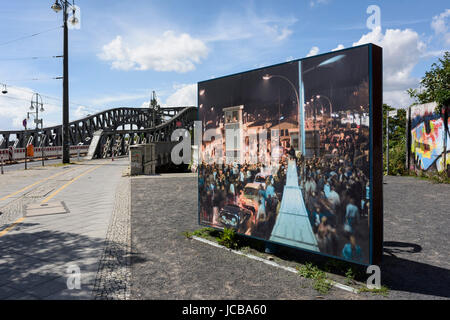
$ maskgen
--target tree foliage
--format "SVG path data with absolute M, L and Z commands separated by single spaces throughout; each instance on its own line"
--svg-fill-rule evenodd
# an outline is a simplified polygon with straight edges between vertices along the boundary
M 397 113 L 397 115 L 393 117 L 389 117 L 389 174 L 397 175 L 401 175 L 405 173 L 406 151 L 406 138 L 407 134 L 406 129 L 406 120 L 407 114 L 406 109 L 397 109 Z M 384 170 L 387 171 L 386 146 L 387 141 L 386 136 L 386 125 L 388 113 L 396 109 L 386 104 L 383 104 L 383 134 L 384 148 L 383 152 L 384 158 Z
M 432 63 L 431 70 L 426 72 L 420 83 L 420 89 L 410 89 L 407 91 L 412 98 L 419 104 L 433 102 L 437 102 L 439 110 L 443 108 L 441 107 L 449 106 L 450 102 L 450 52 L 446 51 L 442 59 L 441 57 L 438 63 Z

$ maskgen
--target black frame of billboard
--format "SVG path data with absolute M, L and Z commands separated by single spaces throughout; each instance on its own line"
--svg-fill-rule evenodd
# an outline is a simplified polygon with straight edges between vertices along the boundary
M 289 64 L 323 56 L 331 53 L 335 54 L 364 47 L 368 47 L 369 85 L 369 111 L 370 123 L 369 134 L 370 140 L 369 147 L 370 169 L 370 231 L 369 242 L 370 248 L 369 259 L 369 263 L 359 262 L 345 259 L 338 256 L 317 252 L 302 248 L 268 240 L 250 235 L 238 233 L 241 236 L 255 239 L 280 246 L 284 246 L 303 251 L 352 263 L 366 266 L 381 263 L 383 252 L 383 170 L 382 121 L 383 117 L 382 108 L 382 72 L 383 68 L 382 63 L 382 48 L 376 45 L 371 43 L 304 58 L 297 59 L 282 63 L 249 70 L 216 78 L 198 82 L 198 87 L 203 83 L 256 71 Z M 223 229 L 216 227 L 201 222 L 200 215 L 200 191 L 198 194 L 198 225 L 214 228 L 218 231 Z M 197 120 L 200 120 L 200 109 L 197 105 Z M 201 95 L 198 88 L 197 96 Z M 199 147 L 199 158 L 200 156 L 200 145 Z

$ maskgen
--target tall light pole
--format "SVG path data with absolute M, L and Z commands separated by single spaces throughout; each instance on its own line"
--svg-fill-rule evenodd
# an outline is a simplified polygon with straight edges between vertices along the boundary
M 31 102 L 30 109 L 33 112 L 27 112 L 27 119 L 29 119 L 30 115 L 34 116 L 34 121 L 36 125 L 36 130 L 37 132 L 39 128 L 39 124 L 41 124 L 41 130 L 43 127 L 43 118 L 39 119 L 39 111 L 44 112 L 43 104 L 41 96 L 37 93 L 34 93 L 32 97 Z
M 74 0 L 71 5 L 68 0 L 55 0 L 55 3 L 50 7 L 57 13 L 62 10 L 63 12 L 63 27 L 64 31 L 63 50 L 64 50 L 63 57 L 63 114 L 62 129 L 63 137 L 62 146 L 63 152 L 62 163 L 70 163 L 70 155 L 69 150 L 70 146 L 69 135 L 69 87 L 68 56 L 68 10 L 70 6 L 75 14 Z M 77 24 L 78 20 L 74 15 L 70 22 L 73 24 Z

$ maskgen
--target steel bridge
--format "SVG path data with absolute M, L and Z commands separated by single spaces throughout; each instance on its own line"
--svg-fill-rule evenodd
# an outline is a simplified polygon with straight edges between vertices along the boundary
M 197 108 L 192 106 L 187 107 L 151 108 L 116 108 L 103 111 L 69 123 L 69 136 L 70 145 L 90 145 L 92 141 L 99 145 L 95 148 L 94 157 L 101 158 L 128 154 L 129 146 L 140 143 L 170 141 L 171 133 L 178 128 L 185 128 L 192 131 L 197 115 Z M 5 131 L 0 131 L 0 149 L 15 148 L 23 148 L 31 144 L 35 147 L 62 146 L 62 125 L 40 129 Z

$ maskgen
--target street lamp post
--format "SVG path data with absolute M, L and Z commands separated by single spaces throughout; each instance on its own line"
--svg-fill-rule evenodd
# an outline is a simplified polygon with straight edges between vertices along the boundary
M 62 146 L 63 152 L 62 163 L 70 163 L 70 155 L 69 150 L 70 146 L 69 135 L 69 87 L 68 83 L 69 79 L 68 64 L 68 24 L 67 26 L 68 18 L 68 10 L 70 6 L 75 13 L 74 0 L 71 5 L 68 0 L 55 0 L 55 3 L 50 7 L 57 13 L 62 10 L 63 12 L 64 31 L 63 50 L 64 50 L 63 57 L 63 116 L 62 123 L 63 139 Z M 77 24 L 78 20 L 74 15 L 71 20 L 71 24 Z
M 39 119 L 39 111 L 44 112 L 43 104 L 41 96 L 37 93 L 34 93 L 31 100 L 30 110 L 34 110 L 35 108 L 35 112 L 27 112 L 27 119 L 30 119 L 30 115 L 34 116 L 34 121 L 36 125 L 36 131 L 40 130 L 39 129 L 39 124 L 41 124 L 41 130 L 43 127 L 43 118 Z

